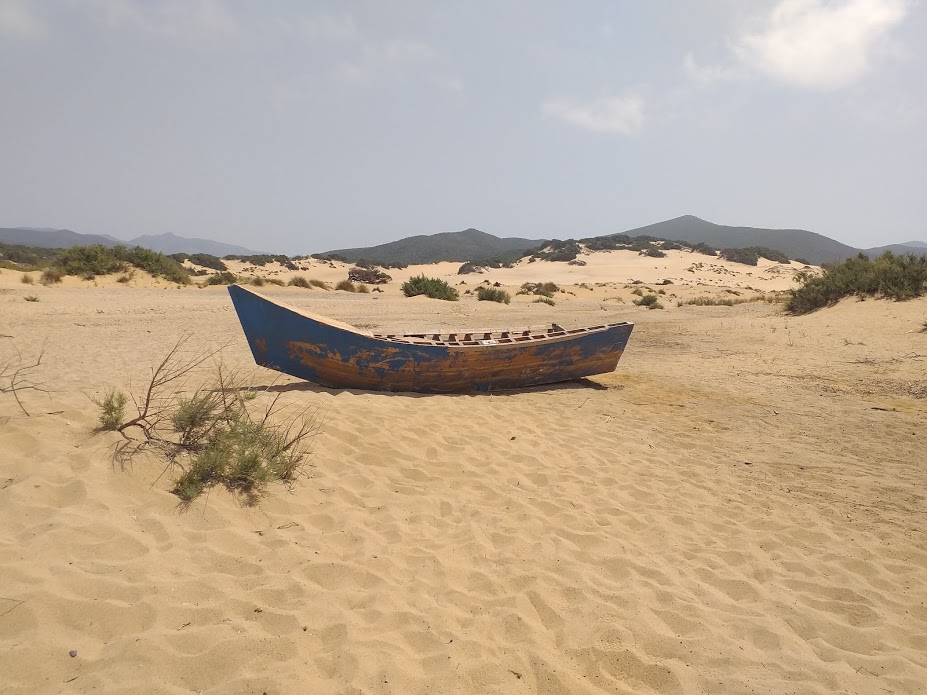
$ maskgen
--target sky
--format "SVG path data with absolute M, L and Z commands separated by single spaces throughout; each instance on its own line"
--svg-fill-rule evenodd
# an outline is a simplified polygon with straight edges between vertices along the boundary
M 494 0 L 362 0 L 339 2 L 268 0 L 0 0 L 0 226 L 51 227 L 124 238 L 168 232 L 229 242 L 259 250 L 295 254 L 382 243 L 413 235 L 476 228 L 502 237 L 573 238 L 615 233 L 689 213 L 719 224 L 808 229 L 861 248 L 927 238 L 927 4 L 922 0 Z

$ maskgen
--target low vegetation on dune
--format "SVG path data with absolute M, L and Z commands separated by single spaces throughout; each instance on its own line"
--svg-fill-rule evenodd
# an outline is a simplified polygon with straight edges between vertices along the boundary
M 785 310 L 793 314 L 804 314 L 825 307 L 833 305 L 845 297 L 855 296 L 861 299 L 868 297 L 891 299 L 901 301 L 912 299 L 927 294 L 927 256 L 918 256 L 913 254 L 897 255 L 887 252 L 873 260 L 861 253 L 855 257 L 830 266 L 825 266 L 823 274 L 799 273 L 800 286 L 790 291 Z
M 39 271 L 44 267 L 53 262 L 60 250 L 10 244 L 0 243 L 0 268 L 29 272 Z
M 152 250 L 140 247 L 129 248 L 122 246 L 109 247 L 98 244 L 87 246 L 77 246 L 60 251 L 54 263 L 54 267 L 64 274 L 91 279 L 96 276 L 124 272 L 131 266 L 147 272 L 156 277 L 161 277 L 178 284 L 189 284 L 190 276 L 187 270 L 174 259 Z
M 385 284 L 391 281 L 391 276 L 376 268 L 370 267 L 363 267 L 356 265 L 348 270 L 348 281 L 376 285 Z
M 550 298 L 556 293 L 560 291 L 560 287 L 555 282 L 533 283 L 523 283 L 516 295 L 535 295 Z
M 204 284 L 208 286 L 215 285 L 230 285 L 238 282 L 238 278 L 235 274 L 228 271 L 221 271 L 223 272 L 218 272 L 211 275 L 205 279 Z
M 108 388 L 102 396 L 92 399 L 98 410 L 99 430 L 120 432 L 126 440 L 116 449 L 116 460 L 125 463 L 142 450 L 150 449 L 166 457 L 167 468 L 177 472 L 172 490 L 186 505 L 212 487 L 221 486 L 240 495 L 246 503 L 254 504 L 273 481 L 291 484 L 306 471 L 312 440 L 319 428 L 318 410 L 314 405 L 286 412 L 280 401 L 281 395 L 245 388 L 241 376 L 217 364 L 212 380 L 199 388 L 187 392 L 187 385 L 195 376 L 199 367 L 216 355 L 218 351 L 199 350 L 189 354 L 185 348 L 186 338 L 181 338 L 153 371 L 151 379 L 144 389 L 132 397 L 136 413 L 127 416 L 128 394 L 115 388 Z
M 511 300 L 510 294 L 506 291 L 500 288 L 493 287 L 479 286 L 476 293 L 478 301 L 491 301 L 501 303 L 509 304 Z
M 650 295 L 643 296 L 639 299 L 633 301 L 633 304 L 651 309 L 664 309 L 664 306 L 660 303 L 657 295 L 653 294 L 648 294 Z
M 228 270 L 227 265 L 219 258 L 211 254 L 201 253 L 188 254 L 186 253 L 176 253 L 169 256 L 180 263 L 188 260 L 192 263 L 199 266 L 217 271 L 224 271 Z
M 438 278 L 431 278 L 421 275 L 412 277 L 401 286 L 402 292 L 408 297 L 423 295 L 430 298 L 448 301 L 457 301 L 459 298 L 459 292 L 445 281 Z
M 270 263 L 278 263 L 292 270 L 297 268 L 290 260 L 288 256 L 284 255 L 261 254 L 245 255 L 230 254 L 223 257 L 223 260 L 234 260 L 262 267 Z M 190 259 L 193 260 L 192 254 Z M 289 265 L 293 266 L 291 269 Z
M 721 250 L 719 255 L 724 259 L 732 262 L 756 266 L 760 257 L 777 262 L 786 264 L 790 262 L 788 257 L 784 253 L 764 247 L 747 247 L 743 248 L 729 248 Z
M 289 286 L 303 288 L 308 290 L 311 286 L 308 280 L 302 276 L 295 276 L 291 278 L 287 284 Z

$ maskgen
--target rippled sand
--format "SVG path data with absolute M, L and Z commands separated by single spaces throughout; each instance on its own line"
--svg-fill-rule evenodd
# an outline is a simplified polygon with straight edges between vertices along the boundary
M 638 324 L 617 372 L 585 383 L 479 396 L 419 396 L 330 391 L 256 370 L 251 385 L 273 387 L 289 405 L 318 404 L 325 413 L 310 472 L 291 492 L 277 486 L 254 508 L 218 490 L 181 513 L 162 462 L 142 456 L 124 471 L 110 461 L 115 434 L 94 434 L 95 412 L 88 398 L 108 384 L 141 386 L 150 368 L 186 330 L 197 344 L 222 345 L 228 363 L 250 359 L 225 290 L 30 288 L 9 282 L 0 296 L 0 334 L 11 335 L 26 358 L 45 346 L 43 365 L 34 374 L 51 392 L 22 392 L 30 417 L 24 417 L 8 394 L 0 394 L 0 694 L 17 693 L 860 693 L 921 693 L 927 680 L 927 464 L 927 391 L 926 300 L 901 304 L 851 301 L 807 317 L 785 318 L 775 304 L 645 310 L 605 299 L 606 289 L 577 293 L 553 307 L 520 301 L 507 306 L 368 295 L 280 289 L 268 293 L 339 319 L 373 328 L 521 324 L 553 320 L 573 326 L 625 318 Z

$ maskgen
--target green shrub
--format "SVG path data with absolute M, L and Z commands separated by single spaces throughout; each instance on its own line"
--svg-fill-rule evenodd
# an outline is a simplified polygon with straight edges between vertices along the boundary
M 357 291 L 356 286 L 349 280 L 341 280 L 335 287 L 336 290 L 351 292 L 353 293 Z
M 127 403 L 127 394 L 114 388 L 108 388 L 102 398 L 90 398 L 99 409 L 98 418 L 100 425 L 100 429 L 106 431 L 115 431 L 125 421 L 125 407 Z
M 142 247 L 136 247 L 130 250 L 125 250 L 125 247 L 118 246 L 113 249 L 115 253 L 118 249 L 121 258 L 136 267 L 149 273 L 154 276 L 160 276 L 174 283 L 185 285 L 190 283 L 189 273 L 177 262 L 161 253 Z
M 189 255 L 189 260 L 194 264 L 218 271 L 224 271 L 228 270 L 227 265 L 219 258 L 211 254 L 199 253 Z
M 873 261 L 862 253 L 826 269 L 823 275 L 817 276 L 811 273 L 798 273 L 797 277 L 801 283 L 799 287 L 790 291 L 786 307 L 787 311 L 794 314 L 803 314 L 834 304 L 842 298 L 850 296 L 886 298 L 901 301 L 918 297 L 927 294 L 927 257 L 912 254 L 898 255 L 887 252 Z
M 310 289 L 310 283 L 302 276 L 293 276 L 287 284 L 289 286 L 302 288 L 306 289 Z
M 221 271 L 213 274 L 206 278 L 205 285 L 228 285 L 237 283 L 238 279 L 236 275 L 228 271 Z
M 430 298 L 451 301 L 457 301 L 460 297 L 458 291 L 449 285 L 446 281 L 436 278 L 428 278 L 424 274 L 410 278 L 401 287 L 403 293 L 408 297 L 424 295 Z
M 666 256 L 666 253 L 656 247 L 652 246 L 648 248 L 641 251 L 640 254 L 649 257 L 661 258 Z
M 292 446 L 285 432 L 271 427 L 262 421 L 252 421 L 244 417 L 234 417 L 220 426 L 210 437 L 202 451 L 197 454 L 189 468 L 177 479 L 173 492 L 186 502 L 190 502 L 210 486 L 221 484 L 230 490 L 252 497 L 272 481 L 293 481 L 300 472 L 305 453 Z
M 712 247 L 705 243 L 701 242 L 696 244 L 691 247 L 693 251 L 706 255 L 712 256 L 716 256 L 717 254 L 716 250 Z
M 41 282 L 46 285 L 59 283 L 63 280 L 63 275 L 59 269 L 52 267 L 44 269 L 41 276 Z
M 554 294 L 560 290 L 559 286 L 555 283 L 551 282 L 547 282 L 543 283 L 524 283 L 516 294 L 523 295 L 534 295 L 552 298 Z
M 86 246 L 76 246 L 62 251 L 57 260 L 56 264 L 63 274 L 81 276 L 89 272 L 98 275 L 105 275 L 122 270 L 126 266 L 126 261 L 116 256 L 116 249 L 120 249 L 125 253 L 125 247 L 110 248 L 99 244 Z
M 180 445 L 189 447 L 197 444 L 213 431 L 218 424 L 220 410 L 224 404 L 220 392 L 214 391 L 199 391 L 189 398 L 177 397 L 176 408 L 171 416 L 171 421 L 175 431 L 180 434 Z
M 348 270 L 348 280 L 354 282 L 376 285 L 388 283 L 392 278 L 387 274 L 376 268 L 365 268 L 358 266 L 354 266 Z
M 481 286 L 477 288 L 477 299 L 480 301 L 492 301 L 502 303 L 509 304 L 511 300 L 510 294 L 506 291 L 499 288 Z
M 85 277 L 89 276 L 106 275 L 124 270 L 127 265 L 132 265 L 149 273 L 179 284 L 188 284 L 190 280 L 188 272 L 174 259 L 149 249 L 138 247 L 131 249 L 118 245 L 111 248 L 98 244 L 87 246 L 77 246 L 62 251 L 56 261 L 56 266 L 63 274 Z
M 633 302 L 636 305 L 645 307 L 649 309 L 663 309 L 664 307 L 659 301 L 657 295 L 652 294 L 644 296 Z
M 555 306 L 556 302 L 551 298 L 544 296 L 542 296 L 535 299 L 532 303 L 542 303 L 551 306 Z
M 758 265 L 758 260 L 759 256 L 755 249 L 749 248 L 728 248 L 720 251 L 720 256 L 724 259 L 732 262 L 754 266 Z

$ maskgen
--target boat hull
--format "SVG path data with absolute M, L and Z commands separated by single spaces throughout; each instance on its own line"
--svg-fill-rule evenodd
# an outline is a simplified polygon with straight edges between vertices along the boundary
M 614 371 L 633 328 L 631 323 L 614 324 L 576 334 L 518 343 L 466 345 L 411 344 L 368 335 L 326 321 L 272 301 L 247 289 L 232 285 L 229 291 L 256 363 L 326 387 L 405 392 L 442 393 L 504 390 L 557 382 Z

